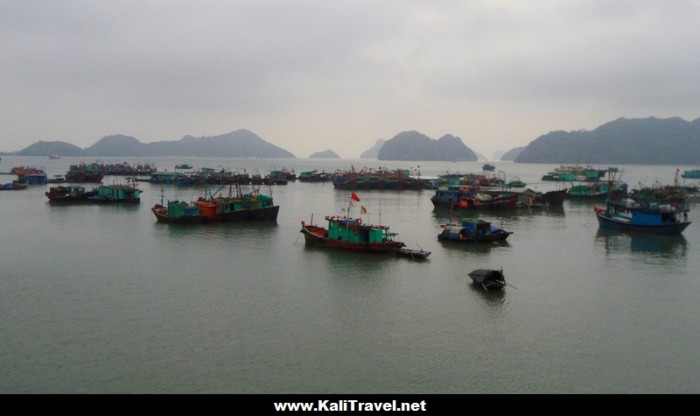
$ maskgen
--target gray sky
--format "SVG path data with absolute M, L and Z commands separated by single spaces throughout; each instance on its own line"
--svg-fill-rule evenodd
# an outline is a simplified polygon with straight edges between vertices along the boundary
M 540 135 L 555 130 L 592 129 L 616 118 L 668 117 L 679 116 L 689 121 L 700 117 L 700 2 L 695 0 L 466 0 L 462 1 L 362 0 L 188 0 L 0 0 L 0 151 L 17 151 L 39 140 L 63 141 L 87 148 L 105 135 L 126 134 L 145 142 L 180 139 L 183 135 L 212 136 L 244 128 L 304 159 L 316 151 L 331 149 L 344 158 L 356 158 L 379 138 L 388 139 L 405 130 L 417 130 L 435 139 L 449 133 L 459 137 L 473 150 L 490 158 L 493 152 L 526 145 Z

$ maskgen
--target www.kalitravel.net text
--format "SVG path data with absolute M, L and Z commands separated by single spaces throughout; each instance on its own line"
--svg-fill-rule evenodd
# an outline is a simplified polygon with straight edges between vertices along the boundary
M 294 412 L 302 411 L 307 412 L 409 412 L 427 412 L 427 406 L 426 401 L 414 402 L 399 402 L 395 400 L 380 402 L 362 402 L 358 400 L 345 399 L 336 401 L 326 400 L 319 400 L 315 402 L 273 402 L 274 410 L 279 412 L 283 412 L 287 411 Z

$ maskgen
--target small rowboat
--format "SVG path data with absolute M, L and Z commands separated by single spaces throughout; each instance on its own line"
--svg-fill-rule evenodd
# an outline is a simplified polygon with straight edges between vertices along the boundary
M 475 284 L 479 284 L 487 290 L 499 290 L 503 289 L 506 285 L 506 283 L 503 272 L 502 270 L 488 269 L 477 269 L 468 274 Z
M 412 249 L 404 247 L 395 250 L 394 252 L 399 255 L 411 258 L 411 259 L 420 260 L 426 259 L 432 252 L 421 249 Z

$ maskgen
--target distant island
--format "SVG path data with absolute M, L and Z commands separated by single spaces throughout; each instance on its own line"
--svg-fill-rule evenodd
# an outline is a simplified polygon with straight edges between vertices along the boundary
M 62 156 L 125 157 L 189 156 L 194 157 L 215 157 L 296 158 L 293 154 L 277 146 L 270 144 L 255 134 L 245 129 L 240 129 L 229 133 L 210 137 L 195 137 L 188 135 L 177 141 L 161 141 L 150 143 L 143 143 L 133 137 L 122 135 L 105 136 L 93 145 L 85 149 L 60 141 L 39 141 L 17 152 L 4 154 L 24 156 L 44 156 L 57 155 Z
M 555 131 L 541 136 L 532 142 L 513 160 L 517 163 L 592 163 L 607 164 L 611 163 L 630 164 L 665 164 L 696 165 L 700 163 L 700 119 L 689 122 L 677 117 L 665 119 L 651 117 L 642 119 L 631 119 L 621 118 L 603 125 L 592 131 Z
M 506 152 L 501 155 L 500 156 L 499 160 L 506 161 L 514 161 L 517 156 L 526 148 L 524 147 L 516 147 Z
M 397 135 L 383 144 L 377 156 L 378 160 L 415 161 L 474 161 L 478 160 L 477 155 L 463 143 L 461 139 L 452 135 L 448 134 L 436 140 L 416 131 L 405 131 Z
M 591 131 L 555 131 L 542 135 L 525 146 L 512 149 L 503 154 L 500 160 L 518 163 L 563 163 L 700 165 L 700 118 L 690 122 L 678 117 L 664 119 L 650 117 L 642 119 L 632 119 L 620 118 L 602 125 Z M 143 143 L 134 137 L 122 135 L 105 136 L 94 144 L 84 149 L 63 141 L 39 141 L 17 152 L 0 152 L 0 155 L 39 156 L 114 157 L 148 157 L 171 156 L 205 157 L 264 158 L 296 158 L 291 152 L 270 143 L 248 130 L 240 129 L 229 133 L 208 137 L 183 136 L 180 140 Z M 379 160 L 412 161 L 478 161 L 479 156 L 462 142 L 461 138 L 448 134 L 436 140 L 416 131 L 403 131 L 389 140 L 378 139 L 374 146 L 361 154 L 361 158 L 375 158 Z M 311 158 L 340 158 L 334 151 L 312 153 Z
M 309 158 L 319 158 L 336 159 L 340 159 L 340 158 L 336 153 L 331 150 L 327 150 L 320 152 L 316 152 L 310 155 Z
M 377 159 L 378 157 L 379 152 L 386 141 L 383 139 L 378 139 L 373 147 L 365 151 L 360 155 L 360 159 Z

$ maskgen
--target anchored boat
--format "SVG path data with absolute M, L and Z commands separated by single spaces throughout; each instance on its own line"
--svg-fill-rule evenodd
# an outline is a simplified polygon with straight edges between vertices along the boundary
M 487 269 L 477 269 L 468 274 L 475 284 L 480 285 L 487 290 L 502 290 L 506 285 L 506 283 L 503 270 Z
M 452 241 L 465 243 L 476 242 L 481 243 L 500 242 L 505 241 L 512 232 L 506 231 L 492 224 L 491 222 L 479 219 L 469 218 L 463 218 L 459 224 L 452 223 L 440 225 L 444 229 L 438 236 L 438 240 L 443 241 Z
M 353 218 L 349 214 L 352 201 L 360 202 L 359 197 L 353 192 L 351 196 L 351 201 L 347 211 L 348 215 L 340 216 L 333 215 L 324 217 L 327 222 L 326 227 L 313 224 L 313 215 L 309 224 L 302 220 L 300 232 L 304 235 L 305 243 L 311 245 L 318 245 L 343 250 L 373 253 L 381 253 L 394 252 L 398 254 L 409 254 L 409 251 L 402 250 L 406 245 L 405 243 L 394 239 L 397 234 L 390 231 L 390 227 L 385 225 L 363 223 L 361 218 Z M 363 206 L 361 211 L 366 212 Z M 423 257 L 429 254 L 423 253 Z
M 240 185 L 237 183 L 235 195 L 229 184 L 229 193 L 225 196 L 219 195 L 220 189 L 212 194 L 208 187 L 204 197 L 190 203 L 176 200 L 167 202 L 167 206 L 163 202 L 163 194 L 161 194 L 161 203 L 151 207 L 158 222 L 177 224 L 254 221 L 265 221 L 276 222 L 280 206 L 275 205 L 272 197 L 259 193 L 259 188 L 254 188 L 250 193 L 243 193 Z

